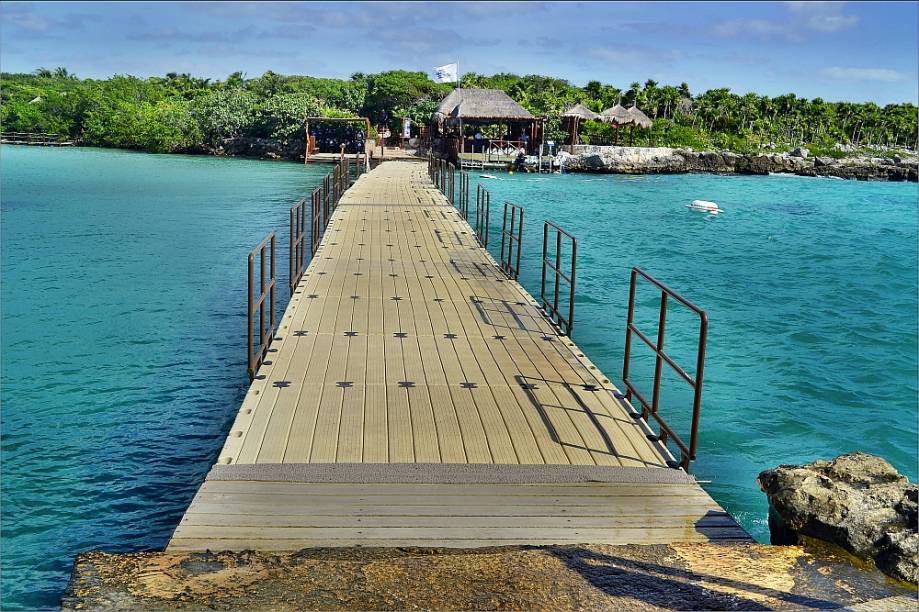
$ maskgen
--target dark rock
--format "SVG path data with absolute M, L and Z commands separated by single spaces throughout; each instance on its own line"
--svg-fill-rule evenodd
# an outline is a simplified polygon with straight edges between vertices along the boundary
M 852 453 L 827 461 L 819 461 L 804 465 L 783 465 L 761 473 L 758 480 L 769 501 L 771 510 L 776 515 L 769 525 L 775 528 L 777 541 L 787 541 L 790 532 L 834 543 L 861 558 L 875 563 L 877 567 L 890 576 L 913 583 L 919 581 L 919 534 L 917 530 L 917 485 L 912 484 L 884 459 L 863 453 Z
M 818 157 L 820 156 L 814 158 L 814 166 L 817 167 L 831 166 L 834 162 L 833 158 L 827 157 Z
M 797 147 L 789 153 L 790 156 L 798 158 L 807 158 L 809 154 L 808 150 L 802 147 Z

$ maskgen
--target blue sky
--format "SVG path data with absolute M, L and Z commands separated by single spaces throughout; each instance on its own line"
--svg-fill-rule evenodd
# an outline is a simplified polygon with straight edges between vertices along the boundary
M 741 94 L 750 91 L 772 95 L 792 92 L 804 97 L 885 103 L 917 100 L 917 3 L 764 2 L 760 3 L 432 3 L 36 3 L 2 2 L 0 9 L 0 70 L 27 73 L 38 67 L 64 66 L 82 77 L 106 77 L 113 74 L 160 75 L 173 71 L 220 79 L 239 69 L 252 78 L 270 69 L 278 73 L 337 77 L 396 68 L 430 71 L 434 66 L 458 60 L 461 71 L 535 73 L 564 77 L 581 86 L 593 78 L 619 87 L 652 78 L 663 84 L 686 81 L 694 92 L 724 85 Z

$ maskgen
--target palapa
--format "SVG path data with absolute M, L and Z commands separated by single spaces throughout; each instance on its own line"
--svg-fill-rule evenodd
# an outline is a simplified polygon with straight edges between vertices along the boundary
M 591 110 L 582 103 L 577 103 L 560 115 L 563 118 L 576 118 L 582 120 L 599 120 L 601 115 Z
M 448 120 L 453 119 L 469 122 L 476 121 L 535 121 L 534 116 L 511 98 L 504 91 L 493 89 L 465 89 L 457 88 L 452 91 L 440 104 L 431 117 L 434 122 L 441 124 Z
M 599 115 L 601 120 L 608 123 L 614 123 L 621 126 L 633 123 L 634 119 L 627 109 L 617 103 L 616 105 L 603 111 Z

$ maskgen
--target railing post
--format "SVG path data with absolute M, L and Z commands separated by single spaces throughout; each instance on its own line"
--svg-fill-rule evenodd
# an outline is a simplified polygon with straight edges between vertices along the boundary
M 547 303 L 545 298 L 546 278 L 547 253 L 548 233 L 549 228 L 548 224 L 544 224 L 544 234 L 542 256 L 541 290 L 540 294 L 541 298 L 541 302 L 545 305 Z
M 276 291 L 277 285 L 276 281 L 277 277 L 276 270 L 276 235 L 272 232 L 270 241 L 271 249 L 270 276 L 271 274 L 270 287 L 270 316 L 269 335 L 273 337 L 276 321 Z
M 629 302 L 627 318 L 626 333 L 624 353 L 623 374 L 623 379 L 624 383 L 629 380 L 630 366 L 630 360 L 632 329 L 634 318 L 634 310 L 636 290 L 637 273 L 634 267 L 631 273 L 629 296 Z M 630 401 L 632 397 L 631 387 L 626 383 L 626 391 L 625 395 L 626 399 Z M 643 408 L 642 413 L 642 419 L 647 417 Z
M 697 359 L 693 405 L 693 414 L 691 426 L 690 448 L 688 457 L 684 457 L 684 469 L 688 469 L 689 461 L 695 460 L 697 448 L 697 437 L 700 419 L 701 406 L 706 348 L 707 348 L 707 338 L 708 320 L 707 315 L 704 311 L 700 313 L 700 340 Z
M 247 370 L 250 380 L 254 379 L 255 372 L 254 363 L 253 322 L 253 309 L 254 253 L 250 253 L 248 259 L 248 282 L 247 286 L 248 290 L 247 307 Z

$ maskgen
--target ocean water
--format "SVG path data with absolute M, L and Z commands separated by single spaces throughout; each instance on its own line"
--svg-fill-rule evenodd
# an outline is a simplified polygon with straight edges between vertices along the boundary
M 651 175 L 647 176 L 497 174 L 497 181 L 471 173 L 472 208 L 477 181 L 491 192 L 489 250 L 498 257 L 504 201 L 522 205 L 525 210 L 521 281 L 535 297 L 540 295 L 543 221 L 550 220 L 579 238 L 574 339 L 614 382 L 621 384 L 631 266 L 639 266 L 707 311 L 709 326 L 698 454 L 690 469 L 709 492 L 760 541 L 768 541 L 767 504 L 755 481 L 759 472 L 782 463 L 804 462 L 857 450 L 879 454 L 915 481 L 917 468 L 917 185 L 784 176 Z M 693 375 L 699 318 L 670 302 L 665 349 Z M 664 365 L 661 413 L 688 442 L 692 401 L 691 389 Z M 652 339 L 657 337 L 659 294 L 647 285 L 638 285 L 636 325 Z M 654 364 L 652 352 L 633 335 L 633 377 L 650 399 Z M 690 211 L 685 205 L 696 199 L 716 201 L 725 212 L 716 216 Z
M 2 577 L 0 607 L 7 609 L 56 607 L 77 552 L 94 549 L 127 551 L 163 547 L 214 459 L 245 391 L 245 257 L 269 230 L 278 231 L 280 302 L 285 304 L 288 206 L 318 184 L 328 167 L 280 163 L 78 149 L 0 147 L 0 254 L 2 325 L 0 332 L 2 494 Z M 864 183 L 801 178 L 688 176 L 613 177 L 574 175 L 544 177 L 499 174 L 500 180 L 482 180 L 492 192 L 491 251 L 498 253 L 501 204 L 506 198 L 526 207 L 521 282 L 539 296 L 542 220 L 548 218 L 575 234 L 580 240 L 574 338 L 616 383 L 620 379 L 630 267 L 638 264 L 708 310 L 711 321 L 699 453 L 692 469 L 715 497 L 761 540 L 768 537 L 765 500 L 754 484 L 757 471 L 784 462 L 803 461 L 856 449 L 879 453 L 916 478 L 917 185 Z M 668 326 L 668 350 L 682 363 L 692 365 L 692 318 L 675 310 Z M 688 431 L 689 391 L 668 378 L 662 409 L 678 432 Z M 653 333 L 657 315 L 653 292 L 639 293 L 639 325 Z M 695 198 L 715 200 L 727 211 L 716 218 L 687 211 L 684 205 Z M 636 355 L 636 378 L 645 385 L 653 361 Z
M 0 150 L 0 237 L 2 264 L 2 450 L 2 609 L 57 607 L 76 552 L 99 548 L 125 551 L 164 546 L 218 452 L 247 386 L 245 355 L 246 257 L 269 231 L 277 230 L 279 301 L 287 302 L 288 207 L 318 184 L 329 166 L 163 155 L 84 149 L 49 149 L 3 146 Z

